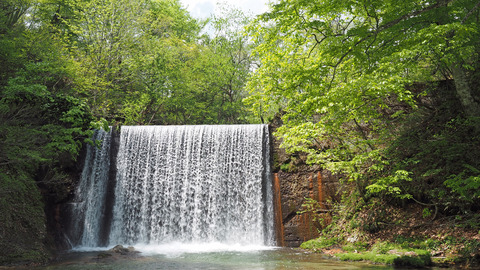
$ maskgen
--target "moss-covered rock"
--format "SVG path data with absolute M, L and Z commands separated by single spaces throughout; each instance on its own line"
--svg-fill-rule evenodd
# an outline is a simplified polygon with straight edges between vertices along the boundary
M 431 257 L 428 251 L 421 250 L 415 251 L 402 251 L 388 252 L 384 254 L 376 252 L 372 250 L 371 251 L 352 253 L 340 253 L 335 255 L 341 260 L 348 261 L 369 261 L 375 263 L 379 263 L 398 266 L 409 267 L 423 267 L 430 266 L 432 263 Z
M 419 267 L 424 267 L 429 266 L 432 264 L 432 260 L 430 254 L 421 254 L 416 256 L 408 255 L 403 255 L 394 259 L 392 263 L 396 266 Z

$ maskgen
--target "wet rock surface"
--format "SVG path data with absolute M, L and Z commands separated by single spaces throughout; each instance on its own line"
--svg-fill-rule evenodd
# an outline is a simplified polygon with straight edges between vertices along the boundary
M 133 259 L 141 257 L 140 252 L 134 249 L 136 248 L 132 247 L 125 247 L 121 245 L 117 245 L 112 248 L 106 251 L 100 253 L 93 259 L 96 260 L 114 260 L 129 259 Z

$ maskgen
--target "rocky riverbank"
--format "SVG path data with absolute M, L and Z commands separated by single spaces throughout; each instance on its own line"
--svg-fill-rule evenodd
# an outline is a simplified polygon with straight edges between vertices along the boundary
M 399 222 L 383 225 L 382 230 L 371 233 L 349 227 L 341 220 L 336 220 L 336 223 L 323 231 L 320 237 L 303 243 L 300 248 L 324 254 L 346 261 L 366 261 L 390 265 L 416 267 L 434 266 L 441 267 L 459 267 L 473 269 L 480 269 L 480 235 L 477 229 L 460 226 L 446 216 L 433 220 L 427 220 L 420 218 L 414 218 L 421 210 L 411 206 L 404 209 L 409 211 L 398 212 L 390 208 L 390 214 L 396 213 L 398 219 L 404 219 L 403 223 Z

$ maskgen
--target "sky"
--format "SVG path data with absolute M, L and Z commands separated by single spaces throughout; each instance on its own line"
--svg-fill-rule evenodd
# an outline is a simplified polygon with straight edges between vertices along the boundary
M 267 11 L 268 7 L 267 2 L 268 4 L 269 0 L 179 0 L 182 4 L 190 13 L 193 17 L 198 19 L 202 19 L 206 18 L 215 13 L 217 6 L 221 3 L 226 3 L 227 5 L 241 9 L 246 15 L 257 15 Z

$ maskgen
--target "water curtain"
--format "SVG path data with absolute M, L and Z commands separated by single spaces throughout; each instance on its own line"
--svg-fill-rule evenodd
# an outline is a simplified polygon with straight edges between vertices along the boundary
M 112 164 L 112 132 L 96 131 L 94 139 L 101 140 L 100 147 L 88 147 L 85 164 L 74 205 L 74 231 L 71 235 L 75 246 L 92 247 L 120 244 L 130 245 L 141 244 L 160 244 L 172 242 L 193 243 L 204 243 L 217 242 L 231 244 L 274 245 L 273 211 L 270 173 L 269 140 L 268 127 L 264 125 L 222 125 L 218 126 L 123 126 L 121 130 L 118 151 L 115 155 L 116 164 Z

